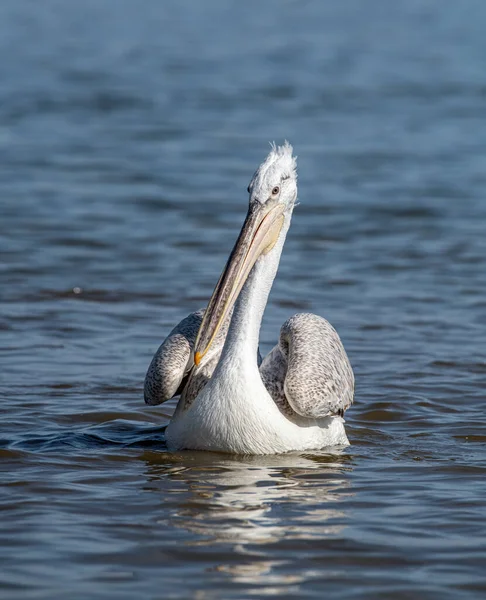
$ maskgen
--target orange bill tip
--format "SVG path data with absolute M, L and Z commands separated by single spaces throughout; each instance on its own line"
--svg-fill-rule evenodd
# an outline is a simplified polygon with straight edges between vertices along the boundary
M 196 366 L 198 366 L 202 358 L 202 353 L 198 352 L 196 352 L 194 356 L 194 361 Z

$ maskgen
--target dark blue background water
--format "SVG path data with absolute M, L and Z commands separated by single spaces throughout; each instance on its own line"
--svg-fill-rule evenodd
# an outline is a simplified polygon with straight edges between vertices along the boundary
M 71 598 L 278 598 L 451 599 L 481 598 L 486 594 L 486 418 L 485 414 L 486 338 L 486 5 L 480 1 L 339 2 L 299 1 L 30 1 L 4 0 L 0 5 L 0 326 L 1 338 L 0 471 L 0 596 L 8 599 Z M 174 404 L 153 409 L 143 406 L 142 382 L 150 357 L 172 325 L 207 301 L 246 213 L 248 180 L 268 150 L 268 141 L 290 139 L 299 157 L 300 198 L 263 325 L 261 348 L 266 353 L 277 338 L 280 324 L 295 311 L 309 310 L 327 317 L 340 332 L 357 375 L 356 405 L 346 414 L 351 447 L 340 453 L 254 458 L 164 451 L 163 430 Z

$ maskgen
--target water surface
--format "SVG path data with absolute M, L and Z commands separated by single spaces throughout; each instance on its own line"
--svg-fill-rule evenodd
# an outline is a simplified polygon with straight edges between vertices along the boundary
M 253 598 L 417 598 L 464 599 L 485 597 L 486 589 L 486 418 L 485 414 L 486 262 L 486 74 L 485 5 L 481 2 L 292 2 L 155 1 L 19 2 L 4 0 L 0 5 L 0 297 L 1 364 L 0 445 L 0 597 L 14 599 Z M 266 354 L 276 341 L 281 323 L 297 310 L 323 314 L 340 331 L 357 379 L 356 403 L 346 416 L 351 446 L 343 451 L 256 458 L 165 451 L 163 430 L 175 404 L 152 409 L 143 405 L 142 382 L 150 357 L 174 323 L 206 303 L 246 213 L 248 180 L 273 141 L 288 138 L 299 156 L 299 201 L 262 328 L 261 349 Z

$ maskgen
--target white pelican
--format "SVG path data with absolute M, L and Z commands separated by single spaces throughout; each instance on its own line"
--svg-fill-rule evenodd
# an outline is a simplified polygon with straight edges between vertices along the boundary
M 314 314 L 296 314 L 282 325 L 278 343 L 262 362 L 258 347 L 260 326 L 270 290 L 278 268 L 280 257 L 297 197 L 296 159 L 292 155 L 292 147 L 286 142 L 282 147 L 274 146 L 249 183 L 249 210 L 237 241 L 206 309 L 190 314 L 174 328 L 156 352 L 146 375 L 144 391 L 146 404 L 156 405 L 180 394 L 176 410 L 166 430 L 166 439 L 169 449 L 195 449 L 241 454 L 270 454 L 317 449 L 334 445 L 348 445 L 342 417 L 353 401 L 355 377 L 338 334 L 326 320 Z

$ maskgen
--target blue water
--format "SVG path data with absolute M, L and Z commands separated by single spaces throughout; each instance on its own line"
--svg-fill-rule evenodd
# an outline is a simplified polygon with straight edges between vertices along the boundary
M 471 599 L 486 595 L 486 413 L 486 234 L 486 5 L 478 0 L 458 3 L 427 0 L 406 2 L 218 1 L 43 0 L 0 2 L 0 512 L 0 597 L 8 599 L 214 598 Z M 257 458 L 165 451 L 163 431 L 175 403 L 151 409 L 143 404 L 142 382 L 152 354 L 175 323 L 207 302 L 246 214 L 248 180 L 268 151 L 268 141 L 290 139 L 299 157 L 299 200 L 262 328 L 261 348 L 264 355 L 276 341 L 280 325 L 295 311 L 313 311 L 325 317 L 338 329 L 357 375 L 356 403 L 346 415 L 350 447 L 342 452 Z

